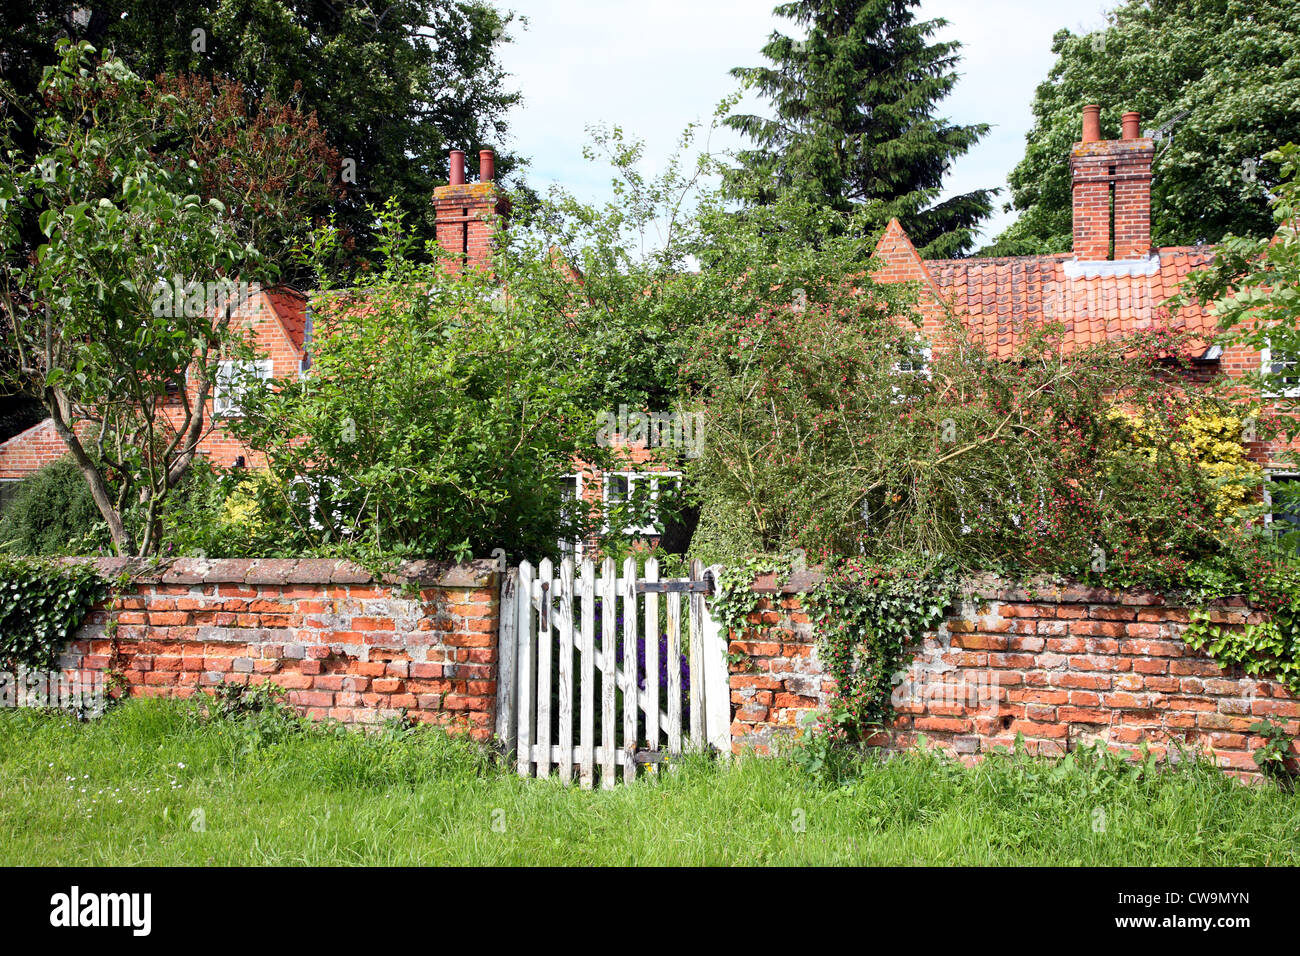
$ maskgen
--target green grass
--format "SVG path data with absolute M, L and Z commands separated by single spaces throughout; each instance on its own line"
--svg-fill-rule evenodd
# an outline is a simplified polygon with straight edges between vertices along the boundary
M 468 742 L 431 731 L 379 734 L 301 730 L 274 717 L 200 720 L 186 704 L 142 700 L 126 703 L 95 723 L 24 711 L 0 711 L 0 865 L 597 864 L 879 864 L 1294 865 L 1300 861 L 1300 799 L 1271 785 L 1247 788 L 1206 767 L 1139 773 L 1084 759 L 1069 767 L 1023 757 L 993 757 L 974 770 L 923 753 L 869 765 L 842 786 L 819 785 L 787 760 L 751 758 L 722 767 L 701 761 L 611 792 L 585 792 L 504 772 Z M 201 807 L 206 830 L 192 830 L 193 813 Z

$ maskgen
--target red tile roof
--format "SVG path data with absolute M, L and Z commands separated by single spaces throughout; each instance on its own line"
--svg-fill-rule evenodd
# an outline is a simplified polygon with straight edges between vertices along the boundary
M 304 294 L 285 286 L 280 286 L 273 289 L 266 290 L 265 294 L 267 299 L 295 349 L 301 354 L 304 350 L 307 299 Z
M 1162 303 L 1180 291 L 1180 285 L 1190 272 L 1207 266 L 1214 257 L 1213 247 L 1172 247 L 1155 250 L 1149 259 L 1079 264 L 1072 253 L 1021 257 L 920 260 L 898 224 L 892 221 L 876 247 L 881 266 L 876 275 L 881 282 L 922 278 L 922 267 L 929 285 L 997 357 L 1012 355 L 1028 330 L 1058 321 L 1064 328 L 1063 350 L 1088 346 L 1113 337 L 1162 326 L 1194 333 L 1198 346 L 1208 344 L 1216 329 L 1215 318 L 1196 304 L 1183 309 L 1174 322 Z

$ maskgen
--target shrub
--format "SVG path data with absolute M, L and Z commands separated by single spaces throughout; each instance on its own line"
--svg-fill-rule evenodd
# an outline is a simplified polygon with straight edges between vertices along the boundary
M 1129 428 L 1129 441 L 1135 451 L 1141 451 L 1147 463 L 1158 464 L 1160 448 L 1167 446 L 1178 459 L 1196 464 L 1213 488 L 1216 498 L 1216 514 L 1227 517 L 1238 515 L 1256 502 L 1258 491 L 1264 478 L 1264 469 L 1250 459 L 1243 438 L 1249 424 L 1256 422 L 1247 406 L 1234 414 L 1226 414 L 1214 409 L 1189 414 L 1169 440 L 1165 437 L 1168 430 L 1167 424 L 1137 417 L 1119 410 L 1115 412 Z
M 701 506 L 701 540 L 729 548 L 706 558 L 734 561 L 746 552 L 779 553 L 798 547 L 820 560 L 847 554 L 884 564 L 919 554 L 952 562 L 962 569 L 1044 570 L 1077 576 L 1124 575 L 1126 582 L 1174 580 L 1192 563 L 1223 552 L 1239 519 L 1234 509 L 1220 508 L 1225 477 L 1201 466 L 1207 444 L 1195 427 L 1211 413 L 1226 423 L 1245 414 L 1214 388 L 1168 374 L 1183 349 L 1182 337 L 1159 329 L 1064 355 L 1059 327 L 1030 333 L 1013 361 L 993 356 L 953 318 L 923 372 L 916 364 L 918 341 L 867 289 L 856 288 L 821 307 L 773 309 L 706 334 L 692 365 L 701 384 L 707 442 L 690 475 Z M 1221 428 L 1215 433 L 1214 460 L 1229 463 L 1237 501 L 1250 476 L 1238 438 L 1233 459 Z M 1161 423 L 1135 444 L 1132 421 Z
M 560 484 L 577 459 L 600 461 L 591 414 L 580 405 L 588 373 L 575 369 L 573 351 L 580 345 L 552 302 L 532 300 L 527 263 L 508 279 L 509 299 L 500 298 L 494 278 L 471 268 L 454 275 L 439 263 L 414 262 L 397 214 L 390 209 L 382 214 L 384 264 L 348 290 L 319 292 L 312 300 L 314 338 L 310 373 L 248 398 L 235 430 L 248 445 L 268 457 L 267 475 L 248 489 L 255 495 L 259 527 L 285 548 L 391 558 L 407 556 L 463 559 L 504 545 L 516 554 L 551 553 L 559 540 L 584 536 L 561 507 Z M 531 267 L 552 272 L 553 265 L 539 260 Z
M 70 458 L 63 458 L 42 468 L 21 482 L 18 492 L 0 518 L 0 548 L 10 553 L 28 555 L 64 555 L 93 553 L 111 544 L 104 522 L 93 501 L 86 481 Z
M 261 472 L 241 469 L 217 469 L 200 462 L 193 468 L 169 503 L 164 519 L 169 531 L 164 553 L 217 558 L 245 557 L 294 556 L 293 543 L 285 541 L 277 522 L 266 519 L 260 502 L 267 493 L 270 477 Z

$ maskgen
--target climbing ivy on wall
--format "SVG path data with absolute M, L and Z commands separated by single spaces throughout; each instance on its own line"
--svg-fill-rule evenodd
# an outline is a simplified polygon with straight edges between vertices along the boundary
M 1251 676 L 1275 679 L 1285 684 L 1291 692 L 1300 695 L 1300 570 L 1289 565 L 1267 570 L 1249 594 L 1249 607 L 1263 616 L 1263 620 L 1243 625 L 1232 625 L 1214 621 L 1213 607 L 1204 605 L 1192 611 L 1182 639 L 1192 648 L 1206 650 L 1215 661 L 1225 668 L 1238 667 Z
M 62 564 L 52 560 L 27 558 L 0 558 L 0 665 L 7 667 L 20 666 L 41 669 L 54 667 L 59 655 L 90 610 L 107 592 L 107 587 L 92 566 Z
M 907 649 L 939 624 L 958 591 L 959 579 L 956 570 L 946 565 L 920 561 L 904 562 L 883 566 L 848 557 L 826 566 L 824 579 L 811 590 L 797 592 L 813 626 L 822 663 L 838 687 L 829 714 L 838 730 L 851 738 L 887 722 L 892 715 L 891 699 L 895 674 L 906 666 Z M 759 574 L 775 573 L 778 587 L 788 581 L 795 559 L 786 556 L 752 558 L 722 572 L 712 612 L 721 626 L 738 634 L 758 626 L 749 621 L 758 601 L 750 586 Z
M 958 589 L 956 572 L 947 566 L 911 562 L 891 566 L 869 565 L 860 559 L 848 558 L 828 569 L 824 582 L 805 596 L 804 604 L 815 627 L 822 662 L 837 684 L 835 709 L 840 727 L 852 738 L 868 728 L 883 725 L 892 715 L 891 697 L 896 673 L 907 665 L 907 649 L 940 624 Z

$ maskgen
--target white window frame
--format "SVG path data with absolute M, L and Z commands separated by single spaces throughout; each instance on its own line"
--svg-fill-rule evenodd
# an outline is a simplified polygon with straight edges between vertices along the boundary
M 602 510 L 604 517 L 602 524 L 602 532 L 607 534 L 611 530 L 608 520 L 610 496 L 610 478 L 620 477 L 627 480 L 627 490 L 630 497 L 637 482 L 644 479 L 650 481 L 651 523 L 643 526 L 630 525 L 623 528 L 622 534 L 656 536 L 664 533 L 660 527 L 660 517 L 657 507 L 660 480 L 675 482 L 679 488 L 683 475 L 680 471 L 613 471 L 602 474 Z
M 929 344 L 922 343 L 913 355 L 919 355 L 920 359 L 919 367 L 914 358 L 904 362 L 896 362 L 893 366 L 893 371 L 898 374 L 919 375 L 927 379 L 932 379 L 931 361 L 932 357 L 932 350 Z
M 1300 397 L 1300 382 L 1299 380 L 1295 386 L 1283 389 L 1279 392 L 1266 392 L 1266 397 L 1296 398 Z M 1261 364 L 1261 374 L 1268 375 L 1272 373 L 1271 347 L 1267 346 L 1260 350 Z M 1296 372 L 1296 378 L 1300 379 L 1300 357 L 1291 366 Z
M 584 542 L 580 540 L 560 540 L 557 544 L 560 556 L 565 557 L 571 556 L 577 561 L 582 560 L 584 549 Z M 565 475 L 563 479 L 564 483 L 572 486 L 574 491 L 573 504 L 580 508 L 583 500 L 583 477 L 581 472 Z M 564 501 L 562 496 L 562 507 Z
M 932 371 L 930 365 L 932 354 L 930 345 L 918 340 L 918 347 L 913 354 L 921 359 L 919 365 L 914 359 L 892 363 L 892 373 L 896 375 L 913 375 L 922 377 L 928 380 L 932 378 Z M 891 389 L 891 403 L 896 404 L 903 400 L 902 390 L 895 384 Z
M 215 416 L 230 417 L 242 417 L 244 413 L 239 400 L 245 392 L 242 388 L 238 390 L 239 394 L 231 394 L 237 390 L 233 389 L 229 385 L 235 377 L 235 369 L 254 373 L 258 379 L 264 382 L 274 377 L 274 367 L 272 359 L 260 359 L 252 361 L 223 360 L 218 363 L 217 373 L 213 386 L 213 412 Z

